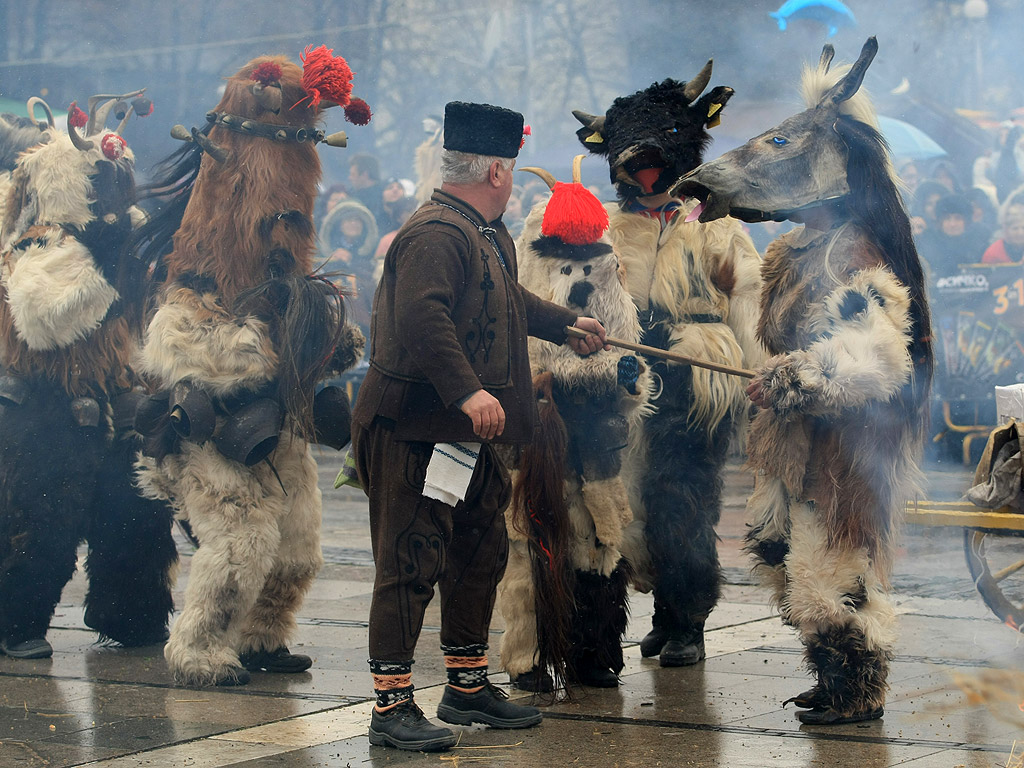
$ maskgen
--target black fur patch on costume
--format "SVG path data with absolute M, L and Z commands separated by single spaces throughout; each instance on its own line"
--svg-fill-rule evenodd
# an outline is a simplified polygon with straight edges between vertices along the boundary
M 656 573 L 654 596 L 661 609 L 662 625 L 671 632 L 688 632 L 704 621 L 719 599 L 723 579 L 717 552 L 717 536 L 714 529 L 721 515 L 722 472 L 733 428 L 732 417 L 725 417 L 711 434 L 703 425 L 690 424 L 689 409 L 692 398 L 692 368 L 687 365 L 670 365 L 648 358 L 648 363 L 663 379 L 664 387 L 655 412 L 644 423 L 648 444 L 648 462 L 640 485 L 647 514 L 647 542 Z M 645 334 L 644 343 L 664 349 L 669 347 L 668 328 L 664 323 L 656 323 Z
M 834 626 L 811 637 L 806 642 L 805 660 L 810 671 L 817 674 L 822 698 L 837 712 L 844 716 L 870 711 L 884 705 L 888 664 L 891 659 L 891 653 L 879 650 L 867 649 L 863 632 L 853 627 Z
M 63 588 L 75 570 L 77 545 L 88 539 L 89 551 L 85 567 L 89 580 L 84 621 L 104 638 L 131 647 L 164 640 L 172 604 L 169 574 L 178 557 L 171 533 L 172 510 L 165 504 L 141 498 L 131 482 L 133 457 L 139 446 L 132 440 L 110 441 L 106 430 L 82 429 L 73 420 L 69 398 L 60 385 L 36 378 L 22 405 L 0 408 L 0 525 L 0 638 L 13 643 L 44 636 Z
M 596 243 L 584 245 L 575 245 L 567 243 L 559 238 L 551 236 L 542 236 L 535 239 L 531 245 L 539 258 L 553 258 L 578 261 L 585 261 L 612 253 L 612 246 L 606 243 Z
M 580 675 L 584 669 L 609 670 L 617 674 L 624 668 L 621 638 L 625 632 L 628 620 L 628 575 L 620 565 L 607 577 L 592 572 L 576 571 L 574 594 L 576 606 L 572 624 L 570 657 L 568 665 L 569 678 Z
M 747 535 L 747 544 L 745 550 L 766 565 L 772 567 L 783 565 L 785 558 L 789 551 L 788 542 L 784 540 L 762 539 L 752 538 L 753 531 Z
M 850 291 L 845 294 L 839 306 L 839 313 L 842 320 L 847 321 L 862 313 L 867 309 L 868 303 L 867 299 L 862 293 L 855 291 Z

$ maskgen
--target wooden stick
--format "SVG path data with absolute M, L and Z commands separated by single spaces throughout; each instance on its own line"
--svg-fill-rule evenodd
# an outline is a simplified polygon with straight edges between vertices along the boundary
M 613 346 L 639 352 L 643 354 L 713 370 L 719 372 L 751 379 L 756 376 L 755 372 L 747 369 L 733 367 L 702 360 L 670 352 L 650 346 L 635 343 L 606 336 L 606 343 Z M 567 326 L 566 330 L 569 336 L 582 339 L 591 334 L 579 328 Z

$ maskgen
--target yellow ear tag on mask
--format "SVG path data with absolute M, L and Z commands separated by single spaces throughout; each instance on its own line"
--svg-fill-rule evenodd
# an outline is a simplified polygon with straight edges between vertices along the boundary
M 708 118 L 707 124 L 708 128 L 713 128 L 720 124 L 721 120 L 721 116 L 717 113 L 722 109 L 722 104 L 718 103 L 713 103 L 709 105 L 707 118 Z
M 584 139 L 584 143 L 603 143 L 603 138 L 601 134 L 596 132 Z

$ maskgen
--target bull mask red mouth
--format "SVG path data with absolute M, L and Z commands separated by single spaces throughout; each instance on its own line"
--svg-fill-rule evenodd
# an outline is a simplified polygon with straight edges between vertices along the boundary
M 634 180 L 636 180 L 645 194 L 653 194 L 653 188 L 660 178 L 664 168 L 660 167 L 648 167 L 636 171 L 630 174 Z

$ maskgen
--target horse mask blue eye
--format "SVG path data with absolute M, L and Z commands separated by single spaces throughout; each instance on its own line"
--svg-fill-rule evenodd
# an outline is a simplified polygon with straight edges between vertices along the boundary
M 775 136 L 772 140 L 775 145 L 780 146 L 787 144 L 789 140 L 779 136 Z

